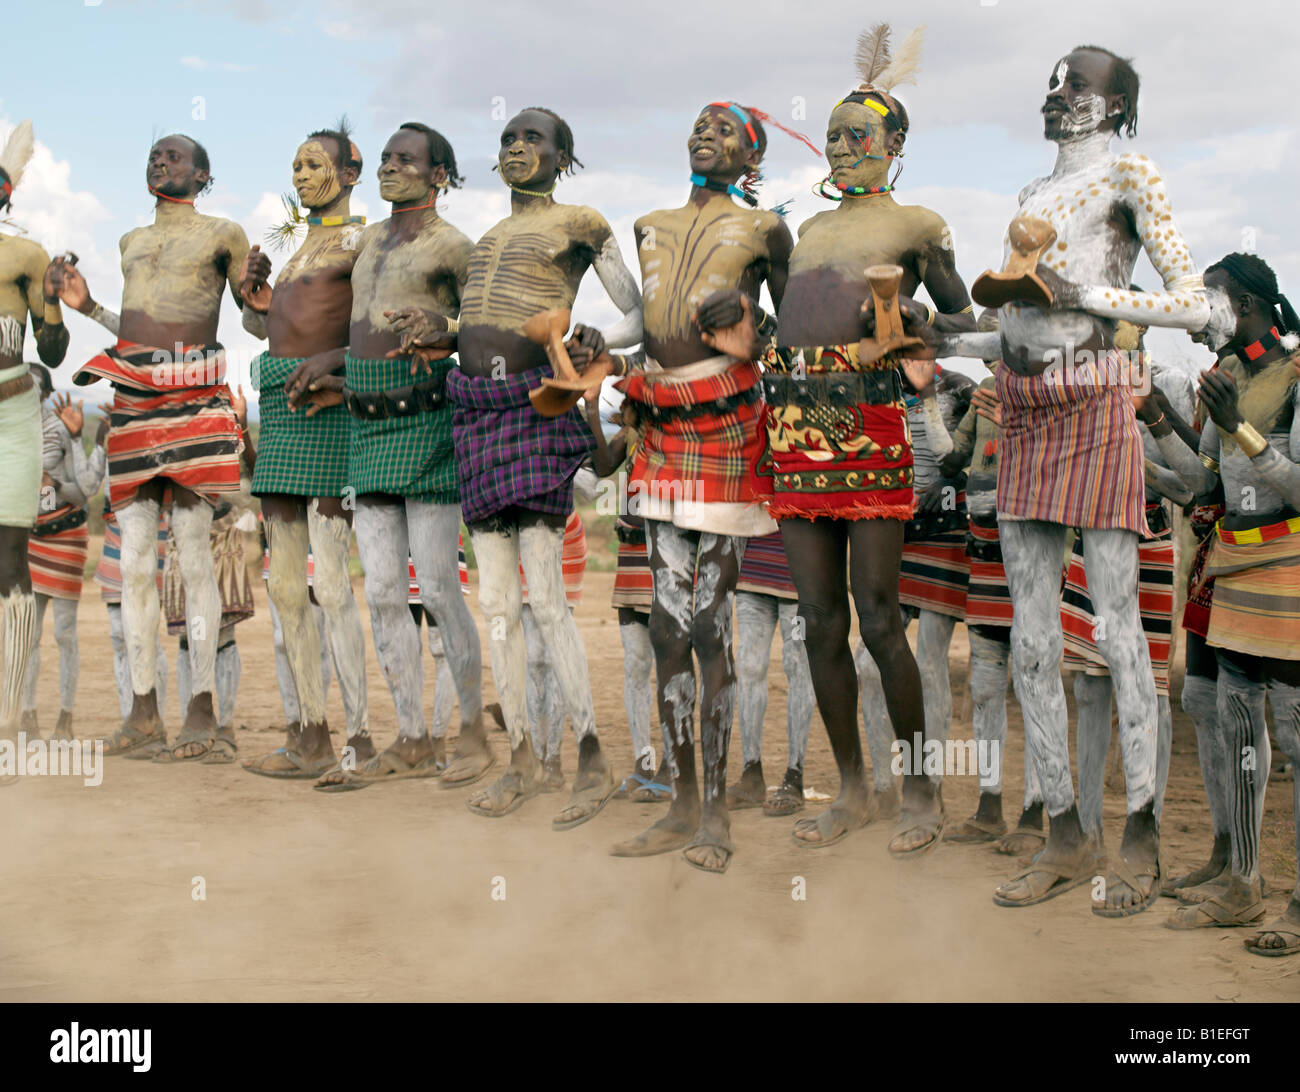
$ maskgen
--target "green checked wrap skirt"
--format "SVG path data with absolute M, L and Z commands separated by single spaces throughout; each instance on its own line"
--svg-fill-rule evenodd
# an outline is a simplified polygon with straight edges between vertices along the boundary
M 378 419 L 353 419 L 347 469 L 347 483 L 358 494 L 385 493 L 443 505 L 460 502 L 451 428 L 451 407 L 445 403 L 435 410 Z M 345 363 L 346 388 L 359 394 L 410 387 L 414 381 L 429 382 L 429 377 L 412 377 L 410 359 L 361 359 L 348 354 Z M 456 365 L 455 357 L 431 363 L 432 380 L 442 380 Z
M 347 482 L 349 442 L 352 424 L 344 406 L 329 407 L 307 418 L 304 407 L 290 414 L 284 384 L 302 360 L 276 357 L 264 352 L 252 363 L 253 388 L 259 391 L 260 432 L 251 491 L 254 495 L 281 494 L 309 497 L 341 497 Z

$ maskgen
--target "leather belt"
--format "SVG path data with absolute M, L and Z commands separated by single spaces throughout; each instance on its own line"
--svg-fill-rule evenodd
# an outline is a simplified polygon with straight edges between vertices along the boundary
M 83 508 L 76 508 L 61 517 L 44 522 L 38 522 L 33 528 L 31 533 L 37 536 L 49 536 L 64 532 L 84 525 L 87 521 L 87 511 Z
M 895 369 L 880 369 L 869 372 L 812 373 L 802 378 L 778 373 L 766 373 L 762 380 L 766 401 L 772 405 L 818 406 L 823 405 L 850 406 L 860 404 L 886 404 L 901 400 L 903 396 L 901 380 Z
M 639 401 L 635 402 L 636 410 L 642 419 L 648 419 L 657 423 L 676 420 L 686 420 L 704 416 L 721 416 L 732 413 L 741 407 L 758 402 L 761 396 L 760 386 L 756 384 L 745 391 L 706 402 L 679 406 L 669 405 L 658 405 Z
M 362 420 L 378 420 L 412 416 L 441 409 L 446 403 L 445 394 L 446 373 L 406 387 L 378 391 L 356 392 L 345 386 L 342 393 L 344 405 L 352 416 Z
M 25 374 L 0 383 L 0 401 L 3 401 L 32 389 L 35 384 L 33 375 L 29 372 Z

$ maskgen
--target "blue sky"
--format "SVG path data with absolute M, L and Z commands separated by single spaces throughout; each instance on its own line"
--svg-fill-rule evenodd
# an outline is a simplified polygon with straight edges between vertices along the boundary
M 680 204 L 688 190 L 684 141 L 700 104 L 726 96 L 760 107 L 821 143 L 828 108 L 857 82 L 852 60 L 855 36 L 869 20 L 891 17 L 899 34 L 924 21 L 928 37 L 918 86 L 899 89 L 913 120 L 898 200 L 929 205 L 949 220 L 966 282 L 1000 259 L 1001 238 L 1022 185 L 1051 168 L 1053 148 L 1042 140 L 1038 109 L 1055 59 L 1078 43 L 1096 42 L 1133 57 L 1143 81 L 1137 149 L 1155 158 L 1164 171 L 1179 222 L 1202 266 L 1250 241 L 1300 296 L 1300 249 L 1293 221 L 1300 152 L 1293 104 L 1300 99 L 1297 17 L 1280 1 L 1139 6 L 1112 0 L 1075 4 L 1021 0 L 919 0 L 890 9 L 832 0 L 798 12 L 779 0 L 666 2 L 651 8 L 562 0 L 543 6 L 516 0 L 483 5 L 417 4 L 413 0 L 163 3 L 104 0 L 98 5 L 64 1 L 8 9 L 5 36 L 22 45 L 8 59 L 0 131 L 28 116 L 34 121 L 39 153 L 15 198 L 13 219 L 52 252 L 76 249 L 96 298 L 118 307 L 117 238 L 152 217 L 142 169 L 152 138 L 177 129 L 197 137 L 209 149 L 216 185 L 199 210 L 239 221 L 255 242 L 276 217 L 293 151 L 307 132 L 348 113 L 367 164 L 353 210 L 382 217 L 374 174 L 380 147 L 399 122 L 421 119 L 451 139 L 468 184 L 443 206 L 446 217 L 475 239 L 507 211 L 505 189 L 490 172 L 502 110 L 551 105 L 570 121 L 585 170 L 561 185 L 557 199 L 594 205 L 610 219 L 632 268 L 631 222 L 650 209 Z M 762 203 L 795 199 L 792 227 L 826 205 L 808 192 L 823 170 L 804 146 L 772 133 Z M 99 328 L 72 314 L 72 346 L 57 383 L 109 339 Z M 608 322 L 615 314 L 590 275 L 575 308 L 577 321 Z M 245 360 L 258 346 L 239 327 L 234 305 L 227 304 L 220 337 Z M 1179 334 L 1153 339 L 1162 356 L 1205 364 L 1208 357 Z M 1140 263 L 1138 282 L 1154 275 Z

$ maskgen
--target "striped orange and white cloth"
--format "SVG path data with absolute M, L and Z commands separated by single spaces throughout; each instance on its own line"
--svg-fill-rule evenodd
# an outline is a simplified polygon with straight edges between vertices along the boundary
M 637 526 L 619 517 L 616 527 L 618 538 L 617 566 L 610 606 L 616 609 L 628 608 L 644 613 L 649 613 L 653 600 L 653 580 L 648 557 L 648 546 L 644 526 Z
M 995 521 L 971 519 L 967 544 L 970 573 L 967 591 L 965 620 L 968 627 L 981 626 L 1003 628 L 1011 628 L 1014 612 L 1001 551 L 999 531 Z
M 52 533 L 42 535 L 42 529 L 66 520 L 80 510 L 69 503 L 51 512 L 38 515 L 35 527 L 29 538 L 28 559 L 33 593 L 74 601 L 80 598 L 88 551 L 88 529 L 84 517 L 76 526 Z
M 1207 644 L 1259 657 L 1289 660 L 1300 660 L 1300 528 L 1290 530 L 1285 522 L 1247 532 L 1218 530 L 1206 570 L 1214 580 Z
M 997 504 L 998 516 L 1092 529 L 1127 528 L 1145 537 L 1145 480 L 1142 440 L 1120 362 L 1114 353 L 1098 365 L 1076 366 L 1057 382 L 1048 374 L 1022 377 L 1000 362 L 996 372 L 996 390 L 1002 409 L 1002 432 L 999 448 Z
M 915 512 L 913 521 L 907 525 L 900 563 L 899 600 L 902 605 L 962 619 L 966 613 L 970 572 L 970 563 L 966 547 L 967 529 L 965 492 L 956 494 L 956 512 L 945 512 L 950 516 L 961 514 L 961 526 L 942 529 L 938 521 Z
M 570 511 L 564 532 L 562 563 L 566 600 L 570 608 L 576 608 L 581 601 L 582 587 L 588 555 L 588 550 L 584 524 L 576 511 Z M 524 603 L 528 602 L 527 582 L 521 564 L 520 575 Z
M 1172 531 L 1163 519 L 1158 520 L 1153 511 L 1151 518 L 1153 525 L 1163 527 L 1157 537 L 1141 540 L 1138 545 L 1139 584 L 1138 599 L 1141 622 L 1159 695 L 1168 697 L 1174 590 L 1174 553 Z M 1076 536 L 1068 566 L 1062 596 L 1060 613 L 1064 642 L 1063 666 L 1067 669 L 1097 675 L 1109 675 L 1109 668 L 1096 643 L 1094 633 L 1098 622 L 1088 590 L 1082 536 Z
M 179 361 L 175 352 L 119 340 L 117 345 L 92 358 L 75 373 L 73 382 L 82 386 L 105 378 L 115 387 L 107 443 L 110 501 L 120 511 L 144 483 L 160 477 L 205 496 L 240 489 L 240 433 L 226 384 L 224 351 L 220 345 L 184 348 Z

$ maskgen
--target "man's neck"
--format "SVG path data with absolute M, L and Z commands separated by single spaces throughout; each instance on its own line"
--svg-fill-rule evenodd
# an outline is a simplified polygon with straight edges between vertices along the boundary
M 1104 163 L 1109 156 L 1111 140 L 1114 134 L 1110 132 L 1099 130 L 1058 141 L 1058 153 L 1051 176 L 1056 177 L 1075 173 L 1081 170 Z
M 432 191 L 420 197 L 402 202 L 394 202 L 391 206 L 391 214 L 397 217 L 399 221 L 410 216 L 415 216 L 430 219 L 437 219 L 436 203 L 437 195 L 436 191 Z
M 540 182 L 521 185 L 518 189 L 511 187 L 511 215 L 549 208 L 555 204 L 553 196 L 554 183 L 548 184 Z
M 196 216 L 197 212 L 191 199 L 177 200 L 159 196 L 155 208 L 155 224 L 159 224 Z
M 324 207 L 307 209 L 308 218 L 320 220 L 336 217 L 347 218 L 350 214 L 350 191 L 343 191 L 334 200 Z M 308 234 L 320 229 L 320 225 L 308 224 Z
M 1265 325 L 1242 332 L 1225 348 L 1226 352 L 1235 355 L 1249 375 L 1254 375 L 1269 365 L 1287 356 L 1287 351 L 1280 342 L 1271 346 L 1253 360 L 1245 351 L 1247 347 L 1270 335 L 1273 325 L 1270 321 Z

